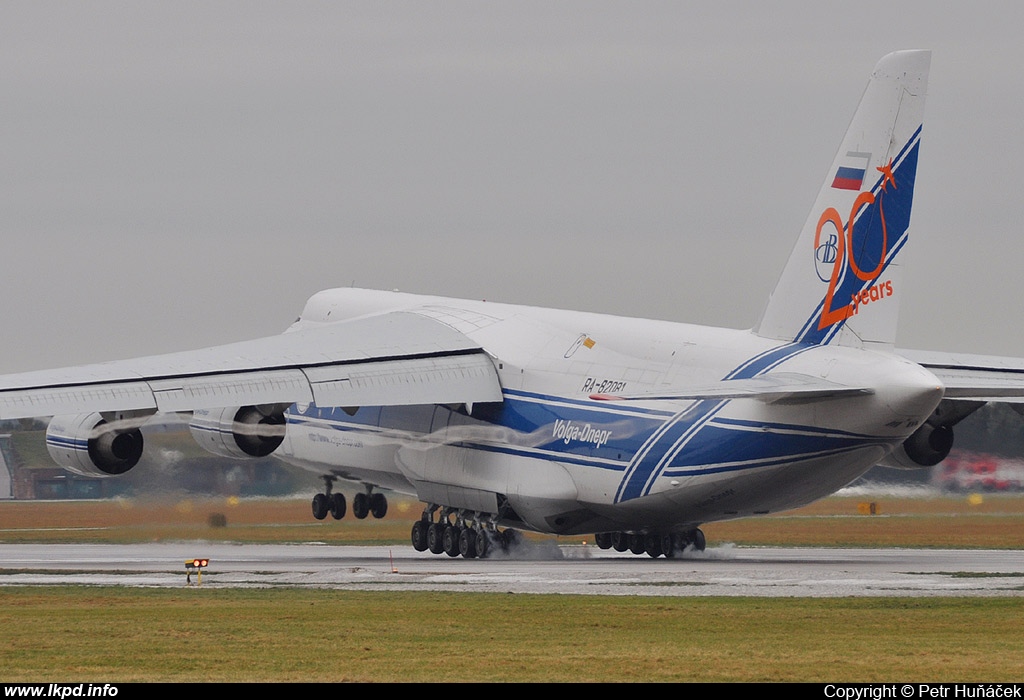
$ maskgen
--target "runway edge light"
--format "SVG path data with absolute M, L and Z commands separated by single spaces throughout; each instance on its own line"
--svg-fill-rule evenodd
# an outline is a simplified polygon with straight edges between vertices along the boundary
M 201 585 L 201 576 L 202 570 L 208 566 L 209 562 L 208 558 L 192 558 L 185 561 L 186 575 L 187 573 L 186 585 L 191 585 L 191 577 L 192 573 L 197 573 L 197 585 Z

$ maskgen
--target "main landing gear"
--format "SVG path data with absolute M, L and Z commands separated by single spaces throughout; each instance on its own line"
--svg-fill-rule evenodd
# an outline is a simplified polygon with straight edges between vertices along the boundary
M 519 535 L 515 530 L 507 529 L 499 532 L 492 521 L 483 519 L 482 514 L 446 508 L 442 509 L 436 505 L 426 507 L 419 521 L 414 522 L 411 532 L 411 543 L 417 551 L 429 551 L 435 554 L 446 553 L 449 557 L 482 558 L 489 556 L 495 546 L 506 552 L 519 542 Z M 434 513 L 440 510 L 438 521 L 433 521 Z
M 324 492 L 316 494 L 312 500 L 312 515 L 319 520 L 324 520 L 329 513 L 336 521 L 341 519 L 346 515 L 347 505 L 344 494 L 331 491 L 335 477 L 331 476 L 324 476 L 325 488 Z M 360 492 L 353 497 L 352 506 L 352 511 L 356 518 L 363 519 L 372 514 L 374 518 L 382 518 L 387 514 L 388 505 L 386 497 L 381 493 L 374 493 L 371 486 L 367 486 L 365 492 Z
M 368 486 L 365 492 L 358 493 L 353 497 L 352 506 L 353 515 L 358 519 L 365 519 L 368 515 L 372 514 L 374 518 L 380 519 L 386 515 L 388 507 L 387 501 L 384 494 L 372 492 L 372 487 Z
M 654 559 L 660 556 L 672 558 L 691 547 L 697 551 L 704 551 L 706 547 L 706 541 L 704 533 L 698 528 L 682 533 L 654 533 L 614 532 L 599 533 L 595 535 L 595 541 L 600 549 L 614 549 L 619 552 L 631 551 L 634 555 L 646 554 Z

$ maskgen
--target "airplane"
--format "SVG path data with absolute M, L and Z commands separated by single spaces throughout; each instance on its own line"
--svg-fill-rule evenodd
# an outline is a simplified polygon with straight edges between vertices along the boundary
M 793 509 L 833 493 L 878 464 L 919 469 L 937 464 L 950 452 L 955 424 L 988 401 L 1024 401 L 1024 359 L 899 351 L 894 346 L 931 53 L 916 50 L 891 53 L 878 62 L 783 272 L 755 327 L 738 330 L 562 310 L 350 288 L 325 290 L 309 298 L 296 322 L 279 335 L 202 350 L 0 377 L 0 419 L 51 416 L 45 442 L 54 461 L 77 474 L 111 476 L 131 470 L 144 452 L 142 426 L 157 413 L 186 413 L 196 442 L 214 454 L 241 459 L 272 455 L 321 475 L 325 486 L 310 503 L 314 518 L 344 518 L 349 504 L 337 481 L 356 485 L 350 506 L 356 518 L 386 515 L 386 490 L 414 496 L 426 505 L 409 533 L 416 551 L 481 558 L 516 545 L 520 531 L 589 536 L 603 549 L 666 558 L 705 548 L 704 523 Z

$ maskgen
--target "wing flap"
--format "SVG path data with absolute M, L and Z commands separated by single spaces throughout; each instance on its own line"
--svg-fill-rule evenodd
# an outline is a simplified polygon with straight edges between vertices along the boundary
M 493 364 L 485 354 L 472 354 L 423 358 L 331 367 L 319 367 L 306 370 L 315 402 L 322 406 L 407 405 L 438 403 L 459 403 L 500 402 L 502 397 L 500 384 Z
M 149 383 L 156 401 L 158 410 L 164 413 L 223 407 L 227 405 L 253 405 L 279 403 L 309 402 L 313 398 L 310 386 L 302 370 L 279 370 L 158 380 Z
M 12 419 L 63 414 L 73 414 L 108 411 L 147 411 L 157 409 L 157 404 L 152 392 L 146 382 L 127 382 L 123 383 L 99 383 L 91 385 L 26 389 L 0 392 L 0 419 Z

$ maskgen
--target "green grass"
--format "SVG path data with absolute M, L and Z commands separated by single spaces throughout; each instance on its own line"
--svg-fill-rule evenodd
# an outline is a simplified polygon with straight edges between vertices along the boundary
M 787 599 L 604 597 L 406 592 L 392 593 L 282 589 L 267 590 L 143 589 L 79 587 L 29 587 L 0 589 L 0 667 L 6 682 L 249 681 L 872 681 L 912 680 L 978 682 L 1019 681 L 1024 675 L 1024 598 L 872 599 Z

